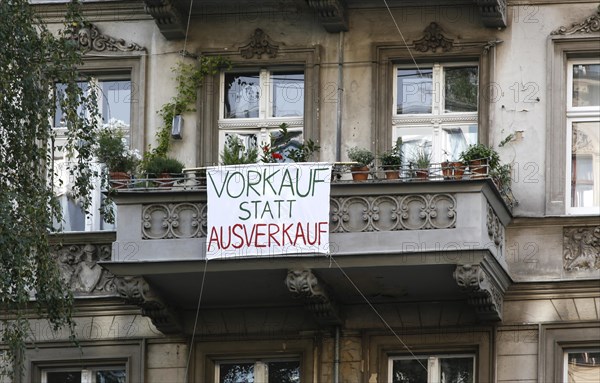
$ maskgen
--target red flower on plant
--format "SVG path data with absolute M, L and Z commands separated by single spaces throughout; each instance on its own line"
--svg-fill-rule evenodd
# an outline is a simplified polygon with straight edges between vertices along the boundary
M 279 153 L 276 152 L 272 153 L 272 158 L 280 160 L 284 159 L 283 158 L 283 156 Z

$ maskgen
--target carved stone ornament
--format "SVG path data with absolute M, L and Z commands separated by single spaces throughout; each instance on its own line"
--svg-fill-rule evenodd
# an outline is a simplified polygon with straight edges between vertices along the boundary
M 142 239 L 166 239 L 195 238 L 206 237 L 207 217 L 207 207 L 206 203 L 186 203 L 168 204 L 157 204 L 143 205 L 142 214 Z
M 262 55 L 265 54 L 270 58 L 276 58 L 279 47 L 272 42 L 267 34 L 265 34 L 263 30 L 259 28 L 257 28 L 251 37 L 249 42 L 244 46 L 240 47 L 240 53 L 243 58 L 250 59 L 256 55 L 258 58 L 262 58 Z
M 389 195 L 374 197 L 356 196 L 330 198 L 330 232 L 358 232 L 437 229 L 446 229 L 455 227 L 457 215 L 456 208 L 457 204 L 453 194 L 411 194 L 407 195 Z
M 117 39 L 100 33 L 98 27 L 91 23 L 84 23 L 86 24 L 74 26 L 68 37 L 69 39 L 77 42 L 80 49 L 84 52 L 94 51 L 98 52 L 109 51 L 117 52 L 146 51 L 146 49 L 134 43 L 127 43 L 122 39 Z
M 127 302 L 139 306 L 142 310 L 142 315 L 149 317 L 158 330 L 165 334 L 172 334 L 181 333 L 182 327 L 179 318 L 174 309 L 168 306 L 156 293 L 143 277 L 135 276 L 126 276 L 124 277 L 115 278 L 115 282 L 116 290 L 123 299 Z
M 481 14 L 483 23 L 487 27 L 498 27 L 502 28 L 507 26 L 506 19 L 506 14 L 507 4 L 506 0 L 475 0 L 478 6 Z
M 599 5 L 595 14 L 587 18 L 582 22 L 577 23 L 573 23 L 570 27 L 563 26 L 551 32 L 551 35 L 568 35 L 580 33 L 591 33 L 600 31 L 600 5 Z
M 75 244 L 55 247 L 52 252 L 57 262 L 62 280 L 66 283 L 75 296 L 83 296 L 116 295 L 114 280 L 114 276 L 96 263 L 99 261 L 109 261 L 111 258 L 111 245 L 107 244 Z
M 342 31 L 348 31 L 348 22 L 347 7 L 344 0 L 307 0 L 308 5 L 316 11 L 320 21 L 324 27 L 328 32 L 335 33 Z
M 502 318 L 503 297 L 500 288 L 494 284 L 491 279 L 479 265 L 467 265 L 458 265 L 453 274 L 453 276 L 460 289 L 468 294 L 467 303 L 474 307 L 477 314 L 481 320 L 488 321 L 500 321 Z
M 450 51 L 453 47 L 453 39 L 450 39 L 444 36 L 442 29 L 437 23 L 433 22 L 424 30 L 424 34 L 421 39 L 414 41 L 414 45 L 416 50 L 422 52 L 426 52 L 430 50 L 435 53 L 436 52 L 446 52 Z
M 497 248 L 499 253 L 498 255 L 501 255 L 503 247 L 504 241 L 504 227 L 492 207 L 488 203 L 487 210 L 487 224 L 486 224 L 489 237 Z
M 173 4 L 172 0 L 144 0 L 146 12 L 153 17 L 162 34 L 169 40 L 176 39 L 183 39 L 185 36 L 185 29 L 181 13 L 177 7 Z
M 578 227 L 563 227 L 563 253 L 564 269 L 568 271 L 577 271 L 581 270 L 594 271 L 600 270 L 600 226 Z
M 326 288 L 309 269 L 299 269 L 295 270 L 289 270 L 285 282 L 288 289 L 295 297 L 303 300 L 305 305 L 312 313 L 318 322 L 326 324 L 341 324 L 342 320 L 334 301 L 330 297 Z

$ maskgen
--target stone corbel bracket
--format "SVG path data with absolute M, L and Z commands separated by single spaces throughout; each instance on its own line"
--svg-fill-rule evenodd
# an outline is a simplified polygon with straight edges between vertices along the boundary
M 308 269 L 298 269 L 294 270 L 289 270 L 285 282 L 288 289 L 295 297 L 303 300 L 306 307 L 311 311 L 315 318 L 319 323 L 333 325 L 338 325 L 342 324 L 341 316 L 335 303 L 328 292 L 328 288 Z
M 479 318 L 483 321 L 502 321 L 503 297 L 505 288 L 495 281 L 487 271 L 480 265 L 473 265 L 467 264 L 465 265 L 458 265 L 453 274 L 453 276 L 460 289 L 468 295 L 467 301 L 469 305 L 473 306 Z
M 146 281 L 143 277 L 135 276 L 124 276 L 126 277 L 115 278 L 115 283 L 116 289 L 120 296 L 127 302 L 139 306 L 142 310 L 142 315 L 150 318 L 153 324 L 164 334 L 177 334 L 182 332 L 181 322 L 176 312 L 173 308 L 168 306 Z
M 185 38 L 185 29 L 182 16 L 180 12 L 171 0 L 144 0 L 146 12 L 153 17 L 160 31 L 167 40 L 176 40 Z
M 507 0 L 476 0 L 476 3 L 480 10 L 483 22 L 486 27 L 501 28 L 505 28 L 507 25 L 507 19 L 506 15 L 507 11 Z
M 308 5 L 315 10 L 321 23 L 327 32 L 334 33 L 342 31 L 348 31 L 349 25 L 347 7 L 344 0 L 307 0 Z

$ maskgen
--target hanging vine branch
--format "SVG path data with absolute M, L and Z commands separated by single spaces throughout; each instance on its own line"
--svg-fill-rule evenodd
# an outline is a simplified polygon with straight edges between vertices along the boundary
M 53 223 L 61 220 L 61 210 L 53 191 L 51 162 L 53 158 L 51 144 L 55 135 L 51 125 L 57 104 L 61 107 L 66 130 L 66 143 L 63 149 L 71 161 L 66 165 L 72 180 L 72 195 L 82 202 L 86 212 L 90 204 L 90 180 L 94 173 L 89 166 L 92 155 L 93 132 L 98 116 L 96 92 L 87 92 L 79 85 L 82 77 L 77 67 L 82 64 L 82 55 L 72 37 L 83 23 L 76 3 L 69 4 L 63 29 L 56 35 L 50 33 L 40 18 L 35 15 L 27 0 L 0 1 L 0 67 L 0 209 L 0 343 L 8 347 L 6 351 L 0 353 L 0 377 L 23 373 L 21 357 L 25 351 L 26 341 L 33 335 L 28 320 L 33 316 L 47 319 L 54 331 L 67 326 L 73 335 L 74 324 L 71 317 L 73 304 L 72 296 L 61 280 L 56 261 L 50 252 L 49 235 L 53 230 Z M 56 95 L 57 83 L 61 83 L 62 94 Z

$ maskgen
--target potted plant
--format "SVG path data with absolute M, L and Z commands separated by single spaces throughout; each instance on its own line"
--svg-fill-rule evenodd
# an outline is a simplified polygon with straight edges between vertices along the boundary
M 385 171 L 386 179 L 399 179 L 399 171 L 402 164 L 402 155 L 401 151 L 402 141 L 400 137 L 397 141 L 392 149 L 384 152 L 380 154 L 379 159 L 381 164 L 381 168 Z
M 292 161 L 293 162 L 308 162 L 316 151 L 320 150 L 320 146 L 311 139 L 304 140 L 301 144 L 298 140 L 294 140 L 295 136 L 300 136 L 301 132 L 288 132 L 288 123 L 282 123 L 279 127 L 278 137 L 271 135 L 271 142 L 262 146 L 262 154 L 261 161 L 265 163 L 272 163 Z
M 221 161 L 223 165 L 230 165 L 249 164 L 256 163 L 258 159 L 258 152 L 256 148 L 246 148 L 239 137 L 235 135 L 228 135 L 225 145 L 221 154 Z
M 499 154 L 492 148 L 483 144 L 479 144 L 475 145 L 470 145 L 466 150 L 461 153 L 460 157 L 464 164 L 469 166 L 469 169 L 472 174 L 472 178 L 481 178 L 486 176 L 490 171 L 498 166 L 499 162 Z
M 462 161 L 456 160 L 455 158 L 449 159 L 447 158 L 449 157 L 448 152 L 444 151 L 446 158 L 447 159 L 440 164 L 441 166 L 443 177 L 448 180 L 453 179 L 462 179 L 463 173 L 464 175 L 465 166 Z
M 418 146 L 414 152 L 410 163 L 414 170 L 414 174 L 416 178 L 421 179 L 427 179 L 429 176 L 429 168 L 431 163 L 431 159 L 432 155 L 430 150 L 424 146 Z
M 130 149 L 127 142 L 125 130 L 127 126 L 122 122 L 111 118 L 108 124 L 103 125 L 96 133 L 96 144 L 94 148 L 94 154 L 100 162 L 105 164 L 108 170 L 109 175 L 109 179 L 113 188 L 122 188 L 126 187 L 129 180 L 140 162 L 141 157 L 138 151 Z
M 367 179 L 369 174 L 369 167 L 375 158 L 373 153 L 369 150 L 365 148 L 360 148 L 355 146 L 347 150 L 348 157 L 351 161 L 356 163 L 351 168 L 353 179 L 356 181 L 363 181 Z
M 184 164 L 178 160 L 174 158 L 166 156 L 150 155 L 145 158 L 142 164 L 142 171 L 146 174 L 147 178 L 152 178 L 157 179 L 158 185 L 161 187 L 165 187 L 172 186 L 175 178 L 181 178 Z

